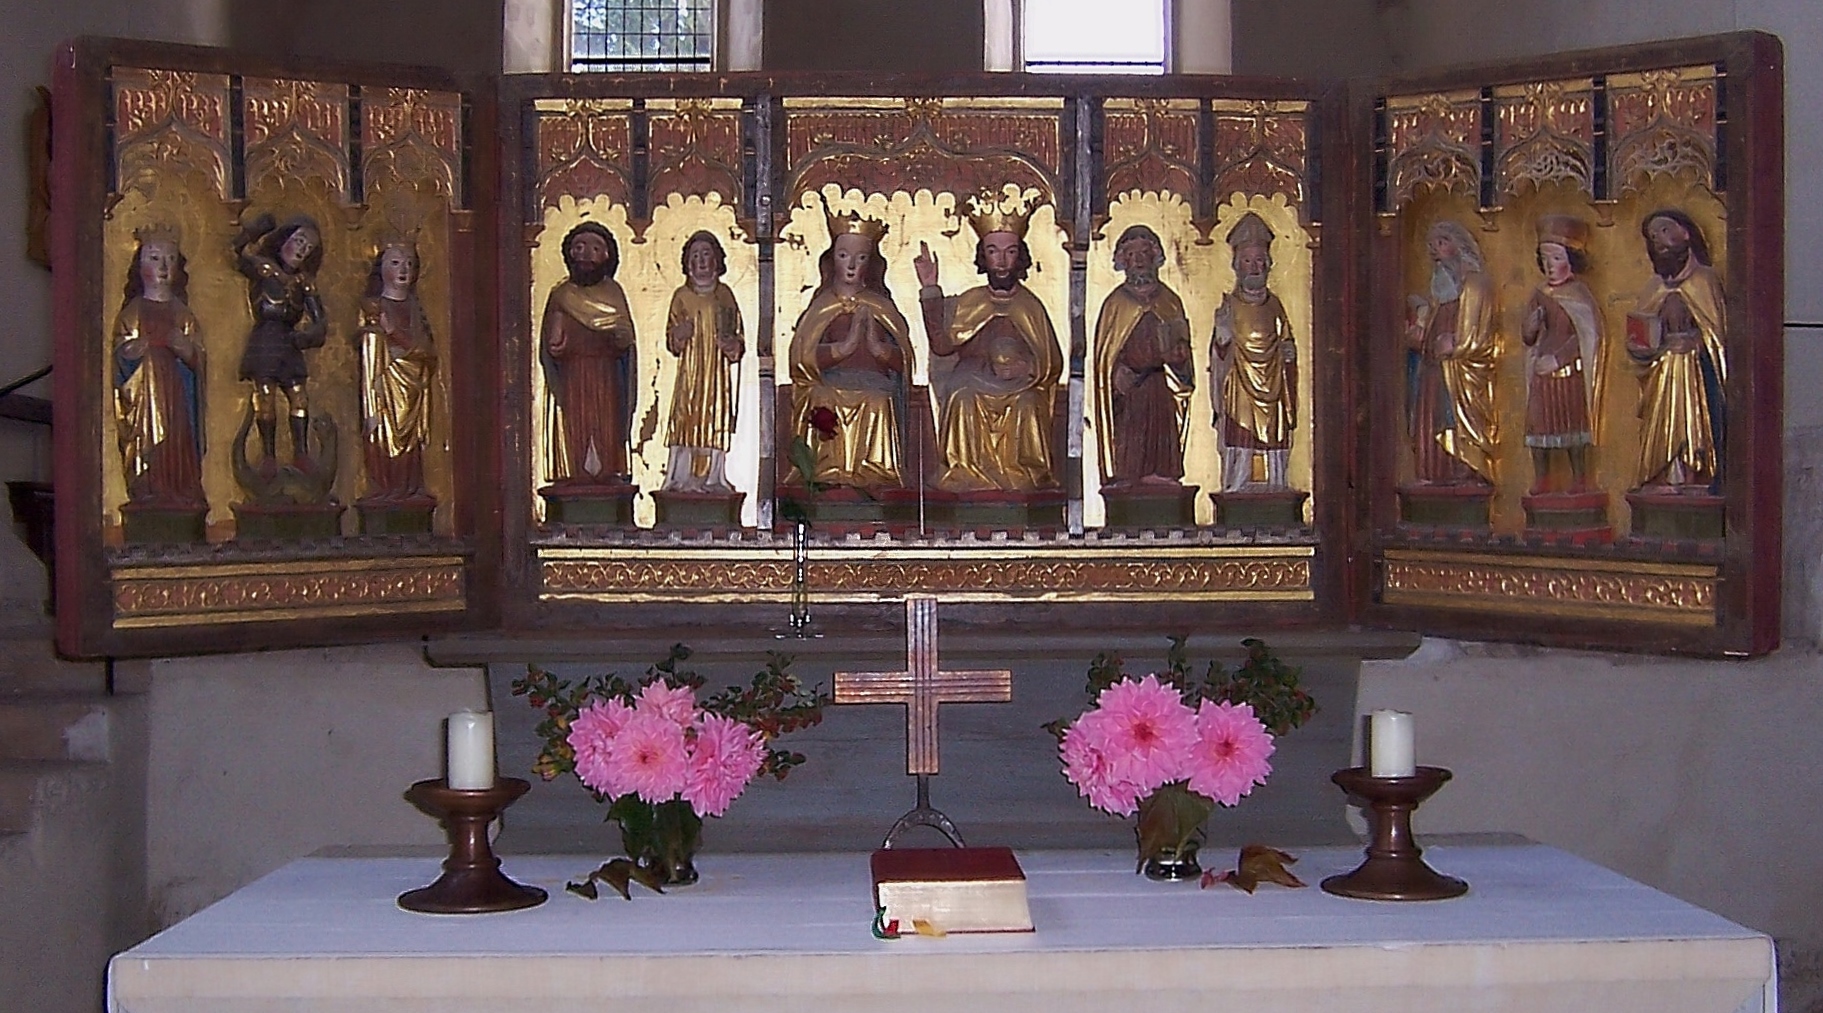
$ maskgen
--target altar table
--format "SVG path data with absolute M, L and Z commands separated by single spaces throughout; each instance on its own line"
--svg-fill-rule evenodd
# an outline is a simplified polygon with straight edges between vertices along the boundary
M 924 1009 L 991 1013 L 1302 1011 L 1776 1013 L 1774 952 L 1771 939 L 1563 852 L 1536 845 L 1432 845 L 1425 854 L 1433 866 L 1472 884 L 1465 898 L 1433 903 L 1364 902 L 1326 895 L 1313 884 L 1360 861 L 1359 849 L 1310 849 L 1293 869 L 1312 886 L 1298 891 L 1265 884 L 1251 897 L 1225 886 L 1153 883 L 1134 874 L 1130 853 L 1022 851 L 1036 933 L 873 939 L 866 854 L 702 855 L 700 883 L 667 894 L 585 901 L 562 890 L 595 864 L 580 856 L 505 859 L 508 875 L 552 891 L 546 905 L 519 913 L 434 917 L 397 909 L 394 896 L 436 878 L 435 859 L 308 858 L 294 862 L 113 959 L 109 972 L 109 1008 L 116 1013 L 579 1013 L 584 1010 L 618 1013 L 882 1013 Z

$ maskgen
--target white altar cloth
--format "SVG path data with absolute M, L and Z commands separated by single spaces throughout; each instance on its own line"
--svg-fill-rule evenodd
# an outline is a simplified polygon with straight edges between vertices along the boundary
M 1133 874 L 1131 855 L 1111 852 L 1022 852 L 1036 933 L 877 940 L 871 937 L 868 859 L 863 854 L 703 855 L 701 883 L 666 894 L 584 901 L 562 889 L 593 866 L 586 856 L 506 858 L 508 875 L 551 891 L 551 901 L 528 911 L 476 916 L 430 916 L 399 910 L 393 898 L 436 877 L 435 859 L 301 859 L 112 959 L 108 1007 L 115 1013 L 698 1013 L 879 1013 L 922 1009 L 992 1013 L 1298 1011 L 1776 1013 L 1772 940 L 1571 855 L 1541 846 L 1434 846 L 1425 853 L 1432 866 L 1472 884 L 1463 899 L 1424 903 L 1364 902 L 1325 895 L 1315 882 L 1359 863 L 1359 849 L 1310 849 L 1293 869 L 1312 886 L 1298 891 L 1267 885 L 1251 896 L 1224 886 L 1153 883 Z

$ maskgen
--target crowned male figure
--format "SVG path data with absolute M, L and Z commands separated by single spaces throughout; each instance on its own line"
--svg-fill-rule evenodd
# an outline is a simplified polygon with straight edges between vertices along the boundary
M 1688 493 L 1710 492 L 1722 476 L 1725 417 L 1726 340 L 1725 297 L 1702 230 L 1687 214 L 1675 209 L 1661 209 L 1648 215 L 1641 226 L 1654 274 L 1628 321 L 1628 353 L 1643 371 L 1640 407 L 1638 485 Z
M 924 242 L 913 263 L 921 288 L 920 303 L 933 356 L 954 356 L 954 367 L 939 410 L 942 469 L 935 484 L 948 493 L 1025 492 L 1057 488 L 1050 437 L 1054 393 L 1062 373 L 1063 359 L 1051 321 L 1041 300 L 1022 283 L 1033 262 L 1025 238 L 1031 210 L 1016 200 L 1010 205 L 989 193 L 973 200 L 969 220 L 978 238 L 976 266 L 988 283 L 965 291 L 948 307 L 938 284 L 938 261 Z
M 1451 220 L 1439 220 L 1427 232 L 1427 248 L 1434 265 L 1428 292 L 1410 296 L 1411 313 L 1406 331 L 1408 354 L 1408 429 L 1413 445 L 1416 475 L 1420 483 L 1447 485 L 1492 485 L 1496 441 L 1495 386 L 1498 370 L 1494 286 L 1484 271 L 1478 243 L 1465 227 Z
M 1216 420 L 1221 438 L 1223 490 L 1234 493 L 1250 483 L 1255 458 L 1265 458 L 1267 487 L 1286 489 L 1290 450 L 1297 421 L 1297 350 L 1290 322 L 1281 300 L 1269 287 L 1273 233 L 1261 216 L 1249 211 L 1227 234 L 1237 283 L 1218 308 L 1211 342 L 1210 359 Z
M 613 277 L 619 264 L 618 244 L 607 228 L 595 222 L 582 222 L 565 235 L 562 252 L 569 277 L 554 288 L 546 300 L 539 347 L 549 396 L 550 472 L 558 485 L 615 485 L 628 477 L 628 445 L 636 364 L 634 326 L 624 292 Z

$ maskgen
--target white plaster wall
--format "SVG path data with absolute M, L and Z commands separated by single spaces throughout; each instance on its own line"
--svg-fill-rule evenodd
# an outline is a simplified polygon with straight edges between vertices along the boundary
M 1173 32 L 1175 36 L 1174 69 L 1178 73 L 1227 74 L 1231 72 L 1233 63 L 1232 22 L 1229 0 L 1178 0 L 1171 9 L 1174 19 Z
M 486 685 L 482 669 L 431 669 L 414 643 L 157 660 L 149 666 L 148 708 L 147 877 L 153 916 L 160 926 L 170 924 L 291 860 L 328 846 L 437 846 L 446 840 L 437 824 L 401 797 L 414 781 L 443 776 L 442 720 L 457 709 L 486 709 Z
M 26 259 L 27 161 L 23 139 L 26 120 L 35 103 L 34 87 L 49 86 L 54 52 L 64 40 L 83 35 L 121 36 L 216 45 L 226 41 L 225 0 L 61 0 L 7 4 L 0 39 L 0 196 L 0 293 L 4 293 L 5 323 L 0 328 L 0 382 L 8 382 L 51 362 L 49 272 Z M 48 428 L 0 421 L 0 480 L 50 478 Z M 24 393 L 50 397 L 49 379 L 25 389 Z

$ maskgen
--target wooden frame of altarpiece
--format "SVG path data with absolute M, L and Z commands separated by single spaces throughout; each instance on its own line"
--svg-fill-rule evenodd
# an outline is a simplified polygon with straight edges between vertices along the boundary
M 1260 78 L 1163 77 L 665 75 L 513 77 L 497 84 L 402 68 L 263 64 L 227 52 L 91 40 L 66 49 L 57 72 L 57 404 L 59 646 L 70 655 L 133 655 L 356 641 L 448 631 L 769 630 L 782 626 L 795 568 L 786 501 L 811 514 L 807 592 L 826 632 L 892 627 L 907 591 L 939 593 L 948 623 L 1133 631 L 1322 629 L 1360 622 L 1483 637 L 1701 653 L 1759 653 L 1777 644 L 1781 123 L 1777 40 L 1748 34 L 1552 59 L 1413 82 L 1320 85 Z M 1634 314 L 1614 286 L 1647 275 L 1640 202 L 1680 197 L 1709 241 L 1726 304 L 1726 427 L 1719 484 L 1645 502 L 1650 532 L 1629 527 L 1634 487 L 1621 481 L 1581 527 L 1534 531 L 1511 486 L 1525 452 L 1522 322 L 1497 314 L 1491 403 L 1508 425 L 1477 524 L 1472 493 L 1419 490 L 1405 396 L 1403 321 L 1431 223 L 1453 213 L 1485 239 L 1485 269 L 1516 304 L 1537 284 L 1530 216 L 1574 214 L 1577 193 L 1600 252 L 1588 278 L 1619 327 Z M 953 369 L 930 353 L 913 258 L 930 248 L 947 297 L 979 285 L 971 213 L 998 211 L 1023 226 L 1032 264 L 1023 282 L 1052 325 L 1054 372 L 1025 391 L 1053 467 L 1036 493 L 969 495 L 940 483 Z M 840 221 L 873 221 L 908 364 L 897 377 L 899 486 L 866 491 L 805 487 L 792 462 L 803 419 L 792 340 L 821 283 L 818 263 Z M 613 235 L 634 343 L 619 389 L 628 480 L 611 490 L 599 457 L 566 456 L 542 321 L 548 297 L 567 277 L 566 236 L 587 222 Z M 1157 276 L 1183 307 L 1154 315 L 1191 346 L 1176 396 L 1182 486 L 1136 492 L 1111 471 L 1111 339 L 1096 332 L 1122 283 L 1113 248 L 1148 229 L 1164 259 Z M 669 411 L 701 395 L 680 386 L 665 308 L 684 282 L 682 249 L 704 231 L 715 237 L 741 346 L 727 375 L 734 420 L 719 461 L 733 494 L 683 496 L 667 487 Z M 1247 449 L 1223 462 L 1238 442 L 1215 408 L 1233 378 L 1210 370 L 1216 320 L 1241 293 L 1235 249 L 1264 249 L 1280 322 L 1261 333 L 1253 402 L 1282 420 L 1281 455 Z M 1648 328 L 1630 364 L 1614 357 L 1591 453 L 1611 480 L 1638 380 L 1667 346 Z M 157 243 L 179 244 L 190 284 L 176 315 L 127 283 L 157 284 Z M 304 380 L 265 359 L 246 351 L 276 334 L 303 348 Z M 281 243 L 300 214 L 313 218 L 323 258 L 307 265 Z M 410 298 L 385 285 L 388 248 L 415 252 Z M 188 457 L 160 443 L 195 420 Z M 1515 631 L 1514 608 L 1539 620 Z

